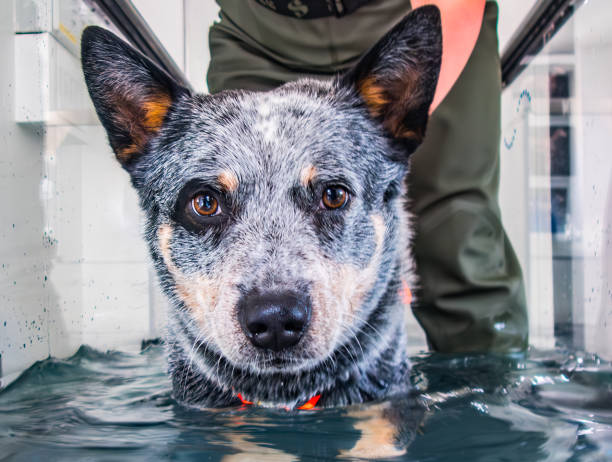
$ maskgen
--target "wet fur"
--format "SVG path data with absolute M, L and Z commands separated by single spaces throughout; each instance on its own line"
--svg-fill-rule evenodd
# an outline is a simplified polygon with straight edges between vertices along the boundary
M 388 34 L 353 69 L 328 82 L 303 79 L 267 92 L 229 91 L 213 95 L 192 95 L 132 48 L 101 28 L 91 27 L 84 32 L 82 46 L 83 69 L 92 100 L 120 163 L 130 174 L 146 217 L 145 238 L 163 290 L 171 302 L 165 338 L 175 398 L 192 406 L 221 407 L 239 404 L 236 394 L 264 405 L 294 407 L 320 393 L 320 406 L 346 405 L 380 399 L 406 389 L 409 369 L 404 332 L 406 309 L 398 293 L 404 280 L 414 287 L 414 269 L 409 250 L 410 225 L 402 197 L 410 156 L 424 137 L 428 109 L 434 94 L 441 57 L 440 17 L 436 8 L 428 7 L 415 10 Z M 237 320 L 238 301 L 247 293 L 295 289 L 310 296 L 313 316 L 304 337 L 290 350 L 274 354 L 257 349 L 247 340 Z M 206 225 L 192 222 L 185 214 L 186 199 L 204 187 L 219 195 L 225 216 Z M 320 210 L 321 191 L 329 184 L 342 184 L 350 191 L 351 201 L 343 210 Z

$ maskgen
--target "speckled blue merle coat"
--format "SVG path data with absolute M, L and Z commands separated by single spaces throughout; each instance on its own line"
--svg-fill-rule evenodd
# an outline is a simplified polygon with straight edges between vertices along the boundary
M 239 404 L 238 397 L 264 405 L 294 408 L 317 394 L 321 406 L 343 405 L 379 399 L 406 388 L 409 367 L 405 346 L 406 305 L 399 294 L 403 286 L 416 284 L 409 248 L 411 220 L 403 208 L 403 186 L 411 155 L 423 138 L 440 65 L 441 39 L 439 11 L 432 6 L 413 11 L 368 52 L 355 68 L 330 82 L 303 79 L 267 92 L 228 91 L 215 95 L 194 95 L 113 34 L 93 26 L 84 31 L 82 46 L 83 67 L 90 94 L 118 161 L 129 172 L 146 216 L 145 237 L 162 286 L 171 303 L 166 339 L 175 398 L 192 405 L 218 407 Z M 249 319 L 262 303 L 276 322 L 286 315 L 300 320 L 279 333 Z

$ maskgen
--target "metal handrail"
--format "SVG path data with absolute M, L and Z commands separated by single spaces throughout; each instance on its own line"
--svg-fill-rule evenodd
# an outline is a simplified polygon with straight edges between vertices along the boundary
M 522 71 L 526 68 L 533 57 L 542 49 L 573 14 L 577 8 L 587 0 L 541 0 L 535 4 L 510 40 L 501 57 L 502 83 L 504 87 L 510 85 Z

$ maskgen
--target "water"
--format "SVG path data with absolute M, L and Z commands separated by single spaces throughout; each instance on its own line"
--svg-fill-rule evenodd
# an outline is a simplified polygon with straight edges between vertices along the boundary
M 336 409 L 288 412 L 250 407 L 205 411 L 184 408 L 172 399 L 162 346 L 150 346 L 139 354 L 116 352 L 103 353 L 83 346 L 72 358 L 65 360 L 50 359 L 37 363 L 0 394 L 0 461 L 65 460 L 93 461 L 220 460 L 331 460 L 354 446 L 361 435 L 360 424 L 366 424 L 368 411 L 359 415 L 347 409 Z M 598 461 L 612 460 L 612 365 L 588 354 L 558 350 L 554 351 L 531 351 L 526 358 L 512 359 L 489 356 L 447 356 L 435 354 L 414 357 L 413 381 L 422 394 L 417 400 L 426 403 L 427 413 L 419 422 L 416 437 L 401 460 L 424 461 L 535 461 L 543 460 Z

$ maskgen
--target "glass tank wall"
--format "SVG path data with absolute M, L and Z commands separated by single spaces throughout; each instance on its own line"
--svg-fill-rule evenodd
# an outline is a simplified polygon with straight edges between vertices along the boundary
M 610 359 L 612 354 L 612 155 L 610 144 L 612 129 L 612 35 L 608 26 L 612 20 L 612 9 L 606 0 L 592 0 L 580 6 L 538 55 L 529 57 L 529 66 L 504 90 L 501 156 L 502 173 L 501 200 L 504 222 L 521 260 L 527 283 L 530 312 L 531 343 L 540 346 L 552 346 L 555 341 L 602 355 Z

